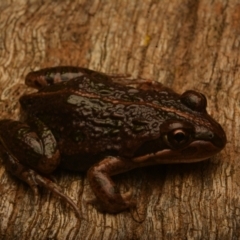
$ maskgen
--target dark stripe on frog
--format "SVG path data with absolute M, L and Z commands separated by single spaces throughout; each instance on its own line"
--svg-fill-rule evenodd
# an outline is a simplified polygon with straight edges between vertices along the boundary
M 67 89 L 59 89 L 61 90 L 61 94 L 57 91 L 53 92 L 49 91 L 50 92 L 42 92 L 34 93 L 28 96 L 29 99 L 29 96 L 40 98 L 41 98 L 48 95 L 49 96 L 55 95 L 56 94 L 59 98 L 62 94 L 64 95 L 65 94 L 69 95 L 68 100 L 71 95 L 76 96 L 83 97 L 101 102 L 102 101 L 104 102 L 114 104 L 112 105 L 121 104 L 127 106 L 136 105 L 140 105 L 145 106 L 165 112 L 174 114 L 186 119 L 187 120 L 191 121 L 198 125 L 198 124 L 204 126 L 209 127 L 211 130 L 212 126 L 208 121 L 208 118 L 206 114 L 204 114 L 204 118 L 199 114 L 195 112 L 192 114 L 188 112 L 184 111 L 178 109 L 173 106 L 169 107 L 161 106 L 157 104 L 148 102 L 140 101 L 137 102 L 125 101 L 121 99 L 118 100 L 109 98 L 109 97 L 100 96 L 96 94 L 92 93 L 88 93 L 85 91 L 75 91 L 65 88 Z M 21 103 L 24 98 L 24 95 L 20 100 Z M 72 103 L 71 104 L 75 105 L 78 103 Z M 214 120 L 210 119 L 212 123 L 212 121 Z M 118 117 L 121 118 L 121 116 Z
M 109 102 L 115 104 L 132 105 L 134 104 L 139 105 L 143 105 L 158 109 L 169 113 L 173 113 L 177 115 L 190 120 L 191 121 L 198 122 L 199 124 L 207 126 L 211 128 L 211 124 L 207 121 L 204 119 L 200 117 L 198 117 L 196 112 L 193 114 L 186 112 L 181 111 L 173 107 L 171 107 L 171 108 L 158 105 L 153 103 L 147 102 L 129 102 L 121 100 L 115 100 L 105 97 L 100 96 L 95 94 L 78 91 L 77 92 L 73 91 L 71 91 L 77 95 L 93 99 L 99 99 L 102 101 Z

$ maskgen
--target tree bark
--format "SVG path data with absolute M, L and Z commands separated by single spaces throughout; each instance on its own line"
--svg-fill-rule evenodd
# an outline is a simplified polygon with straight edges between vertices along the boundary
M 158 81 L 180 93 L 188 89 L 193 89 L 204 93 L 208 100 L 208 111 L 225 129 L 228 141 L 224 150 L 210 160 L 198 163 L 183 165 L 162 165 L 134 170 L 113 178 L 121 186 L 130 185 L 137 201 L 137 210 L 128 211 L 114 215 L 100 213 L 85 200 L 93 195 L 83 172 L 78 174 L 61 170 L 57 171 L 55 175 L 56 181 L 78 205 L 85 220 L 78 220 L 71 208 L 46 190 L 40 189 L 40 198 L 35 205 L 32 191 L 26 184 L 11 176 L 0 162 L 0 239 L 162 239 L 240 239 L 240 184 L 240 165 L 239 161 L 240 145 L 240 106 L 239 81 L 240 31 L 240 5 L 237 0 L 228 1 L 218 0 L 213 1 L 203 0 L 161 1 L 147 0 L 143 1 L 91 0 L 65 0 L 51 1 L 25 0 L 19 1 L 5 0 L 0 3 L 0 107 L 3 118 L 19 119 L 18 99 L 21 95 L 34 91 L 24 86 L 24 76 L 31 70 L 60 65 L 70 65 L 86 67 L 108 73 L 131 74 L 133 78 L 142 77 Z

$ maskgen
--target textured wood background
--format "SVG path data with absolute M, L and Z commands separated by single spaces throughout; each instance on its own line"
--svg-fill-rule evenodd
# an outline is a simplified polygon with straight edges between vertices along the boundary
M 141 76 L 159 81 L 181 93 L 187 89 L 202 91 L 208 99 L 208 110 L 223 126 L 227 133 L 228 143 L 222 152 L 208 161 L 185 165 L 165 165 L 135 170 L 114 178 L 120 186 L 128 185 L 132 186 L 138 205 L 137 211 L 125 212 L 115 215 L 99 213 L 96 209 L 86 203 L 86 199 L 92 196 L 91 190 L 84 174 L 59 171 L 54 175 L 57 181 L 78 205 L 86 221 L 78 221 L 72 209 L 46 190 L 40 189 L 40 198 L 36 205 L 33 201 L 33 195 L 29 187 L 7 173 L 0 160 L 0 239 L 120 239 L 240 239 L 240 165 L 239 161 L 240 145 L 239 135 L 240 131 L 240 75 L 239 67 L 240 45 L 240 1 L 206 0 L 173 0 L 147 0 L 143 1 L 133 0 L 85 0 L 73 1 L 5 0 L 0 2 L 0 111 L 3 118 L 19 118 L 18 96 L 33 91 L 24 86 L 24 76 L 32 69 L 61 65 L 77 65 L 109 73 L 130 73 L 134 77 Z

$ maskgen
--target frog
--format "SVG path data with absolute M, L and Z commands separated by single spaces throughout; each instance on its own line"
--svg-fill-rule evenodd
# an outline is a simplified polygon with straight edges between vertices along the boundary
M 95 204 L 102 211 L 113 214 L 136 207 L 136 201 L 133 196 L 131 188 L 124 192 L 120 192 L 113 180 L 112 176 L 126 172 L 136 168 L 164 164 L 190 163 L 202 161 L 210 158 L 222 150 L 226 144 L 226 135 L 221 125 L 210 116 L 207 111 L 207 99 L 202 93 L 192 90 L 188 90 L 180 94 L 156 81 L 138 78 L 134 80 L 123 75 L 111 75 L 85 68 L 70 66 L 60 66 L 41 69 L 28 73 L 25 79 L 25 84 L 38 90 L 34 93 L 22 95 L 19 100 L 21 107 L 22 115 L 20 120 L 0 119 L 0 152 L 7 171 L 28 184 L 36 197 L 39 196 L 38 187 L 47 188 L 73 207 L 76 213 L 81 216 L 77 204 L 69 197 L 64 192 L 52 178 L 54 171 L 59 168 L 77 172 L 86 172 L 88 181 L 95 196 Z

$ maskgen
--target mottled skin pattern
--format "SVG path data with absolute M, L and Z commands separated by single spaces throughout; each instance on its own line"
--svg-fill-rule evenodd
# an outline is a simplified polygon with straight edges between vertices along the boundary
M 220 151 L 226 143 L 226 136 L 221 126 L 207 114 L 206 109 L 207 102 L 205 96 L 195 91 L 188 91 L 180 95 L 156 82 L 140 79 L 135 81 L 136 87 L 131 86 L 132 82 L 124 76 L 110 76 L 84 68 L 70 67 L 56 67 L 29 73 L 26 78 L 26 83 L 30 86 L 37 88 L 38 92 L 20 97 L 20 102 L 25 114 L 24 123 L 10 120 L 0 120 L 0 132 L 3 156 L 7 167 L 11 172 L 28 183 L 37 195 L 37 184 L 46 187 L 58 194 L 71 204 L 78 213 L 77 207 L 68 197 L 63 195 L 59 187 L 41 174 L 51 174 L 58 166 L 75 171 L 88 171 L 88 179 L 102 209 L 113 214 L 134 206 L 135 202 L 131 197 L 131 191 L 123 194 L 118 192 L 110 176 L 125 172 L 137 167 L 165 163 L 192 162 L 206 159 Z

